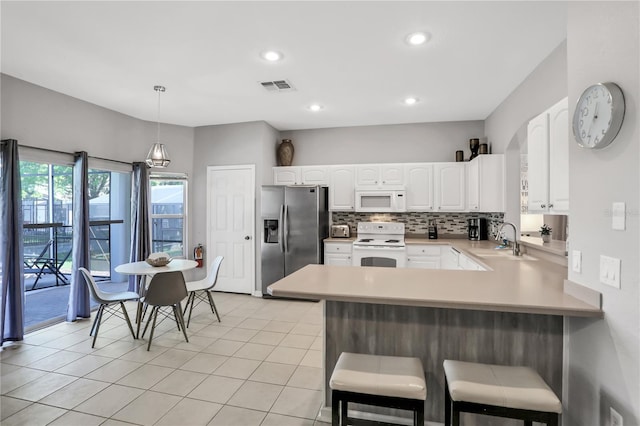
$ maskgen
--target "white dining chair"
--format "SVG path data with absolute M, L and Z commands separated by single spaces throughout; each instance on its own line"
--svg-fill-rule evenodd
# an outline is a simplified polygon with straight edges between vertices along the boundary
M 192 313 L 194 306 L 205 300 L 205 295 L 212 311 L 216 316 L 219 322 L 221 322 L 219 314 L 211 293 L 216 284 L 220 266 L 224 258 L 223 256 L 217 256 L 212 263 L 206 276 L 203 280 L 187 282 L 186 285 L 189 295 L 184 310 L 184 314 L 189 307 L 189 313 L 187 323 L 187 327 L 189 326 Z
M 93 336 L 92 348 L 94 348 L 98 334 L 99 329 L 105 311 L 110 314 L 109 318 L 114 315 L 119 317 L 117 309 L 113 308 L 112 305 L 119 304 L 127 324 L 134 339 L 137 338 L 135 334 L 126 309 L 123 302 L 132 300 L 136 300 L 140 297 L 137 293 L 128 291 L 120 292 L 105 292 L 100 290 L 92 276 L 90 271 L 83 267 L 80 267 L 79 270 L 84 277 L 91 296 L 96 302 L 100 303 L 93 325 L 89 336 Z

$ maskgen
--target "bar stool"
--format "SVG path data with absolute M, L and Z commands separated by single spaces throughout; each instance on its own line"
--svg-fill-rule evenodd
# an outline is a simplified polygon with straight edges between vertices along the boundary
M 525 426 L 531 426 L 533 421 L 544 423 L 550 426 L 557 426 L 559 422 L 559 415 L 562 410 L 562 404 L 555 394 L 541 377 L 533 369 L 526 367 L 505 366 L 445 360 L 443 364 L 445 375 L 445 426 L 459 426 L 460 412 L 467 412 L 523 420 Z
M 418 358 L 357 354 L 344 352 L 340 355 L 331 377 L 329 385 L 332 390 L 332 426 L 348 425 L 348 406 L 349 402 L 385 407 L 409 410 L 413 411 L 414 426 L 424 426 L 424 403 L 426 399 L 426 385 L 422 363 Z

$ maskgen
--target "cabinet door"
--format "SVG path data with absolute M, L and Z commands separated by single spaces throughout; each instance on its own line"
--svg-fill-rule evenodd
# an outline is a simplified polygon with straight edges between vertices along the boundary
M 356 167 L 356 186 L 361 187 L 361 186 L 368 187 L 377 187 L 380 183 L 380 165 L 362 165 Z
M 436 200 L 436 209 L 439 211 L 449 212 L 450 211 L 462 211 L 466 210 L 465 193 L 466 184 L 465 180 L 465 164 L 461 162 L 459 163 L 435 163 L 435 170 Z
M 569 129 L 568 106 L 568 100 L 566 97 L 548 111 L 549 117 L 549 210 L 556 213 L 567 213 L 569 209 L 569 175 L 568 171 L 569 159 Z
M 300 184 L 301 180 L 300 175 L 300 167 L 273 167 L 274 179 L 274 185 L 293 185 Z
M 529 213 L 544 212 L 548 211 L 549 187 L 549 153 L 548 148 L 549 132 L 548 115 L 546 112 L 533 119 L 529 122 L 527 134 L 528 162 L 527 174 L 528 184 L 528 209 Z
M 441 269 L 441 262 L 439 257 L 432 257 L 413 256 L 411 257 L 407 258 L 406 268 L 433 269 Z
M 482 212 L 505 212 L 505 185 L 504 154 L 491 154 L 489 155 L 481 155 L 477 157 L 478 171 L 478 176 L 476 185 L 478 196 L 478 210 Z M 469 186 L 473 183 L 468 182 Z
M 480 158 L 481 156 L 479 156 L 467 163 L 467 210 L 472 211 L 480 211 Z
M 411 164 L 405 166 L 406 186 L 406 205 L 407 211 L 433 211 L 434 206 L 433 203 L 434 199 L 433 192 L 433 164 Z
M 301 172 L 301 183 L 305 185 L 328 185 L 329 181 L 327 173 L 327 166 L 305 166 L 300 168 Z
M 380 169 L 381 171 L 381 183 L 384 187 L 384 185 L 390 185 L 397 186 L 404 185 L 404 168 L 402 164 L 388 164 L 386 165 L 381 165 Z
M 324 265 L 343 266 L 352 266 L 352 261 L 350 255 L 336 254 L 325 254 L 324 259 Z
M 355 182 L 354 178 L 355 170 L 353 166 L 335 166 L 330 168 L 330 189 L 329 193 L 330 203 L 329 209 L 332 211 L 354 211 L 355 201 Z

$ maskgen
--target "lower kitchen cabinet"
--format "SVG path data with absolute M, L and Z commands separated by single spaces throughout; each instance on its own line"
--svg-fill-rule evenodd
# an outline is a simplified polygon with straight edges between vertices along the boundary
M 324 265 L 343 266 L 352 266 L 352 240 L 342 242 L 324 242 Z
M 441 269 L 441 252 L 442 248 L 447 246 L 439 245 L 415 245 L 411 244 L 406 246 L 407 258 L 406 267 L 410 268 L 433 269 Z

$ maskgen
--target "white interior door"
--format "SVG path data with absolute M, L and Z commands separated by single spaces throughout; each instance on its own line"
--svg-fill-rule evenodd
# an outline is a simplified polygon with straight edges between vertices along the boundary
M 255 287 L 255 275 L 254 271 L 255 259 L 254 240 L 255 184 L 255 169 L 253 165 L 244 166 L 211 166 L 207 168 L 207 260 L 210 264 L 217 255 L 224 256 L 215 289 L 221 291 L 251 294 Z

